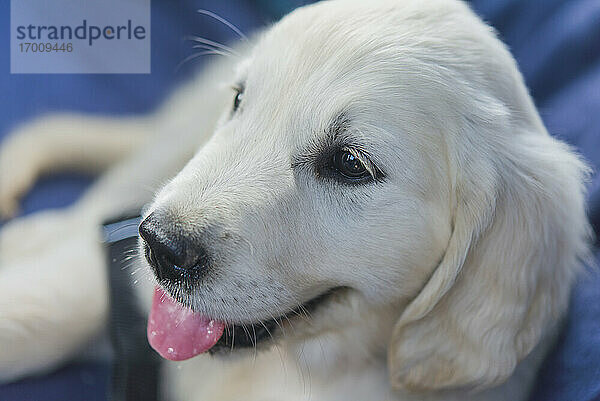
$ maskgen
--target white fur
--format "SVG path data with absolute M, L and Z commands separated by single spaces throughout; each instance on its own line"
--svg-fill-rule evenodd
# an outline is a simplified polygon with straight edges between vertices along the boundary
M 308 319 L 295 318 L 283 324 L 284 333 L 272 350 L 224 361 L 203 356 L 173 366 L 165 375 L 175 399 L 264 400 L 525 400 L 539 364 L 566 309 L 571 286 L 585 252 L 589 228 L 584 213 L 583 182 L 587 167 L 568 147 L 547 134 L 508 51 L 463 3 L 451 0 L 380 0 L 371 2 L 335 0 L 296 10 L 243 49 L 244 60 L 223 60 L 170 100 L 157 114 L 136 122 L 94 121 L 88 130 L 90 143 L 100 143 L 104 126 L 111 141 L 129 131 L 136 145 L 114 154 L 118 139 L 106 145 L 94 161 L 74 150 L 65 157 L 38 147 L 39 143 L 55 143 L 69 120 L 26 128 L 27 147 L 16 136 L 0 151 L 0 211 L 13 212 L 16 198 L 40 174 L 55 164 L 107 166 L 103 160 L 122 158 L 72 210 L 51 212 L 10 223 L 0 237 L 0 291 L 6 295 L 0 303 L 0 343 L 13 345 L 0 351 L 0 377 L 8 379 L 47 367 L 71 355 L 106 319 L 106 293 L 96 226 L 102 218 L 146 203 L 161 181 L 182 170 L 160 189 L 146 212 L 168 213 L 184 223 L 187 230 L 210 232 L 210 251 L 220 256 L 209 285 L 201 282 L 189 302 L 201 311 L 224 321 L 257 321 L 282 314 L 331 287 L 347 286 Z M 384 181 L 351 187 L 318 178 L 310 167 L 293 163 L 319 141 L 341 111 L 349 120 L 345 134 L 358 141 L 385 175 Z M 231 113 L 232 92 L 216 83 L 241 81 L 247 86 L 239 111 Z M 143 145 L 138 130 L 156 130 L 157 136 Z

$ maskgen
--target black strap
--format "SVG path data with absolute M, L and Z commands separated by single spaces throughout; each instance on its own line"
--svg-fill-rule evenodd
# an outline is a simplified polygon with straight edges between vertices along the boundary
M 146 335 L 147 317 L 137 308 L 131 275 L 130 261 L 131 251 L 137 248 L 137 230 L 140 220 L 140 216 L 104 224 L 109 268 L 110 304 L 110 337 L 114 353 L 113 367 L 109 395 L 111 401 L 131 401 L 135 400 L 156 401 L 160 400 L 160 379 L 159 375 L 160 365 L 160 358 L 149 346 Z

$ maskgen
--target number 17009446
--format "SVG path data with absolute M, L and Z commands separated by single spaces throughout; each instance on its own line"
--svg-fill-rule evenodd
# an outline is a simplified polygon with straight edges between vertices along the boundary
M 19 44 L 19 48 L 21 53 L 32 53 L 69 52 L 69 53 L 73 51 L 73 44 L 64 42 L 60 43 L 56 42 L 52 43 L 53 42 L 26 42 Z

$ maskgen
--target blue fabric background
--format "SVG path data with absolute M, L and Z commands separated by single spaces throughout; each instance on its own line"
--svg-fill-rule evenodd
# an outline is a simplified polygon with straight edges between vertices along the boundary
M 176 65 L 192 52 L 191 45 L 182 39 L 189 35 L 197 35 L 225 43 L 235 39 L 235 34 L 222 25 L 193 11 L 200 8 L 207 9 L 227 18 L 245 32 L 274 20 L 289 10 L 310 1 L 290 0 L 190 0 L 168 1 L 154 0 L 152 6 L 152 75 L 9 75 L 9 1 L 0 2 L 0 54 L 6 56 L 0 58 L 0 140 L 17 124 L 37 115 L 57 111 L 78 111 L 101 114 L 124 114 L 150 112 L 177 86 L 202 65 L 202 58 L 176 71 Z M 471 5 L 482 17 L 496 28 L 515 56 L 550 133 L 574 145 L 596 169 L 600 166 L 600 3 L 596 0 L 472 0 Z M 532 401 L 589 401 L 600 398 L 600 302 L 600 273 L 590 268 L 590 273 L 582 278 L 573 294 L 569 318 L 558 345 L 543 366 Z M 45 376 L 31 378 L 0 387 L 0 400 L 11 401 L 34 400 L 105 400 L 109 371 L 106 365 L 92 363 L 74 363 Z M 43 208 L 64 206 L 74 201 L 90 183 L 91 177 L 64 174 L 43 179 L 23 201 L 23 212 L 30 213 Z M 600 224 L 600 180 L 596 174 L 590 186 L 590 216 L 598 233 Z

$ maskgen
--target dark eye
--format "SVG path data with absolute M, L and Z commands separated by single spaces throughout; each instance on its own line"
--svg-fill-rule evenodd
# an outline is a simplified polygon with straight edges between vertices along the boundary
M 350 151 L 342 149 L 333 155 L 332 164 L 335 170 L 344 177 L 350 179 L 359 179 L 368 177 L 369 173 L 361 161 L 353 154 Z
M 244 89 L 242 88 L 236 87 L 238 88 L 234 88 L 234 90 L 236 93 L 234 100 L 233 105 L 232 111 L 234 112 L 238 110 L 240 104 L 243 99 L 244 93 Z

